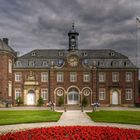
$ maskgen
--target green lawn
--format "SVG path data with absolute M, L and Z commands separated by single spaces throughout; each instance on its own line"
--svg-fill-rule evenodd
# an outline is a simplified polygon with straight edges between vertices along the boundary
M 28 123 L 43 122 L 54 122 L 58 121 L 62 113 L 59 112 L 55 112 L 47 110 L 19 110 L 21 111 L 17 110 L 16 111 L 10 110 L 12 111 L 0 111 L 0 125 L 15 124 L 24 123 Z
M 98 122 L 106 122 L 115 123 L 130 124 L 135 124 L 140 125 L 140 111 L 99 111 L 95 112 L 89 112 L 87 113 L 91 118 L 93 121 Z

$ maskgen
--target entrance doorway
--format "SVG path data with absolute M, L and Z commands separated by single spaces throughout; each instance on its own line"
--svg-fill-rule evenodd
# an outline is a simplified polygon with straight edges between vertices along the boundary
M 35 92 L 32 90 L 30 90 L 27 95 L 27 105 L 35 105 Z
M 112 94 L 112 105 L 118 105 L 119 103 L 119 96 L 117 91 L 113 91 Z
M 79 94 L 76 88 L 71 88 L 73 89 L 70 89 L 68 93 L 67 100 L 68 104 L 78 104 L 79 102 Z

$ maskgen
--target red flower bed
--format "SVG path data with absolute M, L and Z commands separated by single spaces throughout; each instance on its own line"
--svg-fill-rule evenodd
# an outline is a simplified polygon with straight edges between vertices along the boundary
M 140 130 L 126 129 L 119 128 L 105 127 L 87 126 L 71 126 L 61 127 L 57 126 L 59 127 L 42 128 L 38 128 L 22 131 L 13 133 L 3 134 L 5 135 L 0 135 L 0 140 L 140 140 Z

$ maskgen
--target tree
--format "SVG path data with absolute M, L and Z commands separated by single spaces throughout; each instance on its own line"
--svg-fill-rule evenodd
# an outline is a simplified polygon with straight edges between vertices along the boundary
M 64 103 L 64 97 L 62 96 L 60 96 L 58 102 L 58 106 L 62 106 Z
M 41 106 L 44 104 L 43 98 L 41 96 L 38 100 L 38 104 L 36 105 Z
M 82 102 L 82 104 L 85 108 L 88 104 L 88 102 L 87 97 L 84 96 Z
M 19 107 L 22 103 L 23 105 L 23 98 L 21 96 L 16 99 L 16 103 Z

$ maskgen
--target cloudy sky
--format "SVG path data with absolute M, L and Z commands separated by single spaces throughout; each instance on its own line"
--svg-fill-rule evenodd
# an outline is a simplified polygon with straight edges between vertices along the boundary
M 46 49 L 50 48 L 52 49 L 59 48 L 63 49 L 68 48 L 68 39 L 67 34 L 71 27 L 73 20 L 75 23 L 76 28 L 79 33 L 79 48 L 96 49 L 113 49 L 122 53 L 129 56 L 131 59 L 136 56 L 136 17 L 140 18 L 140 0 L 0 0 L 0 39 L 5 37 L 9 38 L 9 42 L 11 47 L 22 54 L 23 54 L 34 49 Z M 140 30 L 138 28 L 138 39 L 140 40 Z M 140 45 L 140 41 L 138 42 L 138 49 Z

